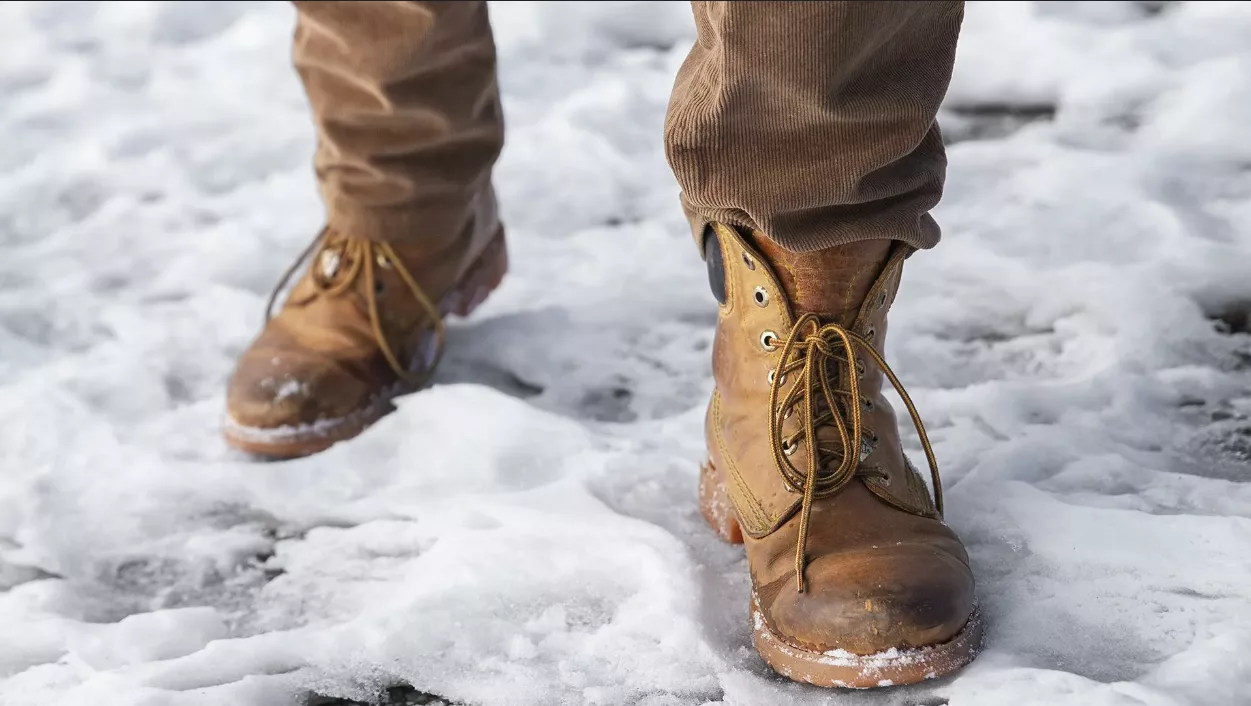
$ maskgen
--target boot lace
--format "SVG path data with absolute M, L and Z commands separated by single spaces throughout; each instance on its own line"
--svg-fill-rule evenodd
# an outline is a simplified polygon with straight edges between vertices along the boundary
M 782 363 L 770 375 L 770 444 L 779 473 L 789 489 L 802 495 L 795 565 L 798 592 L 805 592 L 806 548 L 814 500 L 834 495 L 856 476 L 885 477 L 880 471 L 860 467 L 860 461 L 873 449 L 863 438 L 876 439 L 872 432 L 863 428 L 862 407 L 871 403 L 861 398 L 856 348 L 863 350 L 889 380 L 904 402 L 917 431 L 929 465 L 934 488 L 935 507 L 941 517 L 943 510 L 942 488 L 935 455 L 917 410 L 897 377 L 868 338 L 837 324 L 821 322 L 815 314 L 804 314 L 780 343 Z M 798 404 L 801 421 L 800 428 L 792 434 L 784 435 L 783 424 Z M 791 459 L 801 440 L 806 440 L 806 468 L 797 467 Z M 832 425 L 839 439 L 818 440 L 817 429 Z M 789 375 L 800 375 L 797 383 L 783 398 L 782 389 Z M 836 378 L 846 379 L 846 386 L 836 385 Z
M 329 231 L 323 231 L 285 272 L 269 297 L 265 318 L 267 324 L 272 317 L 275 305 L 280 294 L 296 271 L 316 252 L 310 278 L 319 293 L 334 297 L 353 287 L 359 276 L 364 278 L 364 293 L 372 330 L 381 351 L 392 369 L 401 380 L 413 384 L 419 384 L 432 373 L 443 353 L 445 342 L 445 328 L 440 311 L 422 289 L 390 244 L 352 237 L 332 238 Z M 429 317 L 436 335 L 436 350 L 433 362 L 425 369 L 425 376 L 413 375 L 409 368 L 401 363 L 382 326 L 377 301 L 380 286 L 375 271 L 376 267 L 395 271 L 418 304 Z

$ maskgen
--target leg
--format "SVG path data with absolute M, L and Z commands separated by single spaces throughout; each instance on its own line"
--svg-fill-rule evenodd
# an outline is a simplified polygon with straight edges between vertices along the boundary
M 780 672 L 821 686 L 872 686 L 915 682 L 954 671 L 974 657 L 981 635 L 968 556 L 958 537 L 942 520 L 941 483 L 919 416 L 885 359 L 886 314 L 898 290 L 904 262 L 915 249 L 935 246 L 940 233 L 929 212 L 941 195 L 946 160 L 935 117 L 950 80 L 963 8 L 960 2 L 714 2 L 694 4 L 700 37 L 678 76 L 666 126 L 666 147 L 720 307 L 712 359 L 716 390 L 706 417 L 708 454 L 699 489 L 704 517 L 726 540 L 745 543 L 753 586 L 753 637 L 764 659 Z M 934 497 L 903 451 L 896 417 L 883 388 L 888 381 L 904 400 L 930 463 Z
M 934 246 L 940 231 L 927 212 L 939 201 L 947 162 L 935 117 L 949 84 L 963 11 L 963 2 L 869 2 L 694 2 L 698 39 L 678 75 L 665 128 L 666 153 L 683 192 L 683 204 L 698 236 L 710 220 L 759 231 L 788 250 L 809 251 L 860 240 L 894 237 L 920 249 Z
M 317 129 L 316 171 L 327 212 L 327 225 L 306 254 L 311 263 L 281 308 L 241 358 L 229 384 L 225 438 L 237 448 L 267 456 L 292 457 L 316 452 L 355 436 L 392 409 L 393 397 L 419 388 L 433 371 L 442 352 L 443 317 L 450 313 L 467 315 L 502 278 L 508 263 L 491 184 L 491 171 L 502 147 L 503 127 L 495 68 L 496 54 L 484 0 L 449 2 L 299 2 L 293 61 L 309 97 Z
M 462 232 L 472 198 L 489 187 L 490 173 L 503 145 L 503 125 L 496 73 L 496 54 L 485 1 L 449 2 L 295 2 L 298 11 L 293 60 L 309 98 L 318 131 L 316 167 L 331 229 L 373 240 L 439 237 L 449 238 Z

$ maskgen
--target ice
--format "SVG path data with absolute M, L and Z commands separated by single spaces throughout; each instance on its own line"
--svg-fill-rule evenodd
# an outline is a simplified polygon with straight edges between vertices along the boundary
M 911 259 L 893 317 L 890 359 L 925 417 L 947 483 L 948 519 L 970 546 L 987 628 L 985 653 L 963 673 L 917 686 L 849 693 L 819 691 L 774 677 L 751 649 L 745 560 L 703 525 L 694 503 L 715 305 L 679 209 L 659 138 L 669 87 L 694 33 L 686 3 L 495 3 L 509 132 L 497 179 L 512 244 L 512 274 L 472 320 L 452 322 L 449 353 L 435 383 L 357 440 L 299 462 L 260 464 L 227 450 L 218 433 L 226 375 L 259 326 L 269 289 L 322 223 L 311 167 L 312 127 L 288 56 L 294 10 L 285 3 L 183 2 L 0 2 L 0 700 L 4 706 L 275 706 L 333 697 L 365 701 L 398 684 L 463 704 L 1019 706 L 1239 706 L 1251 681 L 1251 356 L 1251 4 L 1232 2 L 972 2 L 950 97 L 941 117 L 951 148 L 942 245 Z

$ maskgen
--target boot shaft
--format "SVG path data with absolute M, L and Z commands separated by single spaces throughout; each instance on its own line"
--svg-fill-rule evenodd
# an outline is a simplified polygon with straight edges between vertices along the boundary
M 791 253 L 758 234 L 744 234 L 728 226 L 713 224 L 705 239 L 705 253 L 711 285 L 720 307 L 713 349 L 713 371 L 717 386 L 706 419 L 709 446 L 732 481 L 728 490 L 748 536 L 764 537 L 785 523 L 799 508 L 803 494 L 778 466 L 797 466 L 799 477 L 810 473 L 804 416 L 838 416 L 847 428 L 854 412 L 860 415 L 861 435 L 847 450 L 833 418 L 814 430 L 821 473 L 851 452 L 851 472 L 883 502 L 919 515 L 934 516 L 937 511 L 927 486 L 902 451 L 895 412 L 883 392 L 887 377 L 874 358 L 884 358 L 888 312 L 899 290 L 904 262 L 913 250 L 899 241 L 868 241 L 811 253 Z M 787 341 L 813 336 L 828 323 L 844 329 L 856 342 L 843 346 L 842 338 L 813 345 L 840 348 L 834 359 L 824 356 L 821 365 L 837 399 L 833 410 L 821 389 L 819 369 L 805 373 L 796 357 L 800 345 L 785 350 Z M 815 403 L 811 412 L 800 412 L 806 386 Z M 790 398 L 801 401 L 785 410 L 776 407 Z M 772 434 L 771 421 L 781 432 Z

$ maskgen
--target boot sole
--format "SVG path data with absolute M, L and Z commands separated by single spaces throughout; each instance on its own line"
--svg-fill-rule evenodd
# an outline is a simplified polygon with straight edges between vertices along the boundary
M 863 689 L 912 684 L 949 675 L 970 663 L 980 651 L 984 625 L 980 613 L 976 607 L 960 632 L 947 642 L 916 648 L 894 649 L 875 655 L 861 655 L 841 650 L 818 652 L 794 646 L 772 631 L 766 624 L 753 591 L 751 610 L 754 647 L 771 669 L 792 680 L 821 687 Z M 716 534 L 727 543 L 743 544 L 744 537 L 730 498 L 720 477 L 709 459 L 701 468 L 699 488 L 701 514 Z
M 392 402 L 395 398 L 418 391 L 419 387 L 401 382 L 381 392 L 369 406 L 355 411 L 346 416 L 302 427 L 261 428 L 242 425 L 228 417 L 221 431 L 228 445 L 251 455 L 278 460 L 302 457 L 324 451 L 335 444 L 355 437 L 394 409 Z M 508 254 L 502 226 L 456 286 L 439 301 L 439 309 L 443 316 L 455 315 L 464 318 L 471 315 L 501 283 L 509 267 Z M 430 330 L 409 366 L 410 371 L 422 375 L 427 372 L 434 352 L 434 333 Z

